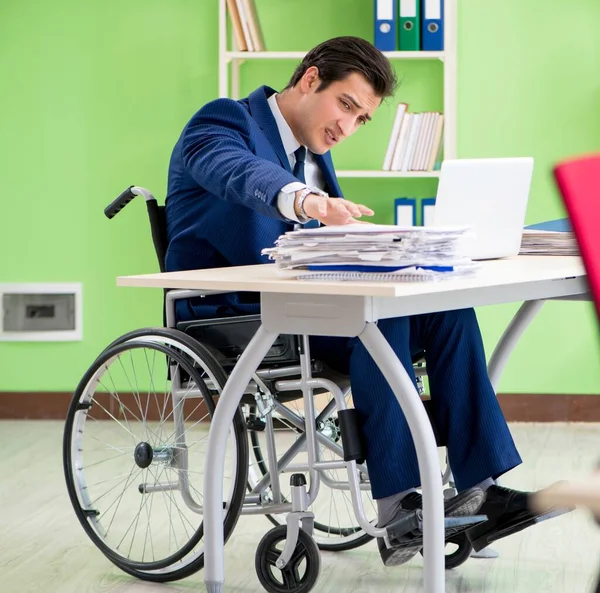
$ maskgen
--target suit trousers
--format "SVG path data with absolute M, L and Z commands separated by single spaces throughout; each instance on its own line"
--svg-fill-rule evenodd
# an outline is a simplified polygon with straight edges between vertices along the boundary
M 474 309 L 452 311 L 380 320 L 378 326 L 416 386 L 412 357 L 417 352 L 424 351 L 431 396 L 433 421 L 440 436 L 447 445 L 448 456 L 458 490 L 467 489 L 490 477 L 495 478 L 522 463 L 488 376 L 483 343 Z M 366 458 L 374 499 L 383 498 L 420 485 L 417 456 L 407 422 L 395 396 L 381 372 L 359 338 L 311 337 L 311 355 L 339 371 L 350 374 L 353 402 L 361 417 L 366 448 Z

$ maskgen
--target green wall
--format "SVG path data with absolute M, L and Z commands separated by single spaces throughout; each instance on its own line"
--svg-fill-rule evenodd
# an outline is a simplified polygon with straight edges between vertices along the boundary
M 101 2 L 3 0 L 0 23 L 0 201 L 0 282 L 83 282 L 84 340 L 78 343 L 0 343 L 0 390 L 71 390 L 93 358 L 111 339 L 128 330 L 161 322 L 161 291 L 115 288 L 115 276 L 156 271 L 143 202 L 134 202 L 113 222 L 103 218 L 102 208 L 129 183 L 147 186 L 158 196 L 164 196 L 169 154 L 184 124 L 198 107 L 217 96 L 217 0 L 138 0 Z M 582 0 L 566 9 L 559 0 L 461 0 L 459 11 L 458 107 L 459 157 L 532 155 L 537 159 L 527 222 L 562 216 L 563 211 L 550 175 L 551 166 L 562 157 L 600 149 L 600 39 L 596 27 L 600 19 L 598 0 Z M 548 303 L 529 329 L 509 364 L 500 388 L 504 392 L 600 393 L 600 372 L 593 315 L 588 304 Z M 269 50 L 304 50 L 329 37 L 347 33 L 372 38 L 372 0 L 256 0 Z M 394 113 L 393 102 L 380 109 L 374 121 L 335 151 L 338 168 L 380 167 Z M 402 195 L 433 195 L 435 180 L 343 180 L 345 196 L 374 206 L 378 222 L 391 222 L 393 198 Z M 416 111 L 442 108 L 442 64 L 396 61 L 396 69 L 405 80 L 396 97 Z M 277 87 L 285 83 L 295 63 L 244 63 L 242 79 L 244 92 L 264 83 Z M 488 354 L 517 306 L 483 307 L 479 312 Z

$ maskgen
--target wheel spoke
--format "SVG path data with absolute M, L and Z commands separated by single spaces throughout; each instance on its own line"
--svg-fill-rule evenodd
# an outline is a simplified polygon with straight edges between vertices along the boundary
M 177 534 L 176 534 L 172 518 L 172 510 L 173 502 L 172 498 L 167 497 L 165 491 L 161 490 L 162 497 L 163 497 L 168 514 L 169 518 L 169 539 L 168 550 L 169 555 L 171 555 L 171 535 L 173 535 L 173 539 L 175 543 L 176 548 L 179 549 L 179 545 L 177 541 Z
M 81 468 L 81 470 L 86 470 L 90 468 L 112 460 L 123 456 L 127 454 L 128 453 L 122 452 L 121 453 L 103 460 L 86 465 Z
M 144 415 L 143 412 L 139 392 L 135 389 L 131 381 L 123 363 L 121 355 L 119 355 L 117 359 L 123 371 L 125 377 L 131 388 L 134 399 L 138 405 L 140 416 L 142 419 Z M 146 423 L 144 419 L 142 422 L 145 430 L 146 428 Z M 130 357 L 132 357 L 132 350 L 129 350 Z
M 103 385 L 101 378 L 99 378 L 99 384 L 113 397 L 121 404 L 120 400 L 116 393 L 118 391 L 113 378 L 109 367 L 105 365 L 105 368 L 108 373 L 108 377 L 113 385 L 114 392 L 107 386 Z M 137 444 L 135 436 L 131 430 L 131 433 L 134 441 L 134 445 Z M 129 424 L 128 427 L 129 429 Z
M 275 549 L 271 549 L 267 551 L 266 555 L 266 559 L 269 564 L 276 567 L 276 563 L 281 553 L 281 552 Z
M 116 392 L 116 387 L 114 392 L 99 379 L 99 385 L 103 387 L 113 398 L 117 400 L 119 407 L 123 412 L 124 418 L 128 427 L 130 427 L 125 411 L 129 412 L 134 419 L 139 423 L 143 424 L 142 420 L 136 416 L 134 412 L 125 404 L 121 400 Z M 114 387 L 114 381 L 111 376 L 109 370 L 109 376 Z
M 134 476 L 134 478 L 142 472 L 135 464 L 132 467 L 131 473 L 126 482 L 121 493 L 105 511 L 105 515 L 118 500 L 118 502 L 110 522 L 106 530 L 106 535 L 107 537 L 111 527 L 126 490 L 130 483 L 134 481 L 130 478 L 137 467 L 138 471 Z
M 299 579 L 296 578 L 296 571 L 288 565 L 281 570 L 282 578 L 283 576 L 284 585 L 289 589 L 293 589 L 297 587 Z
M 90 399 L 96 404 L 109 416 L 121 427 L 132 436 L 133 439 L 135 444 L 137 445 L 137 440 L 134 434 L 125 426 L 110 412 L 97 400 L 93 397 Z
M 200 423 L 204 421 L 210 415 L 206 414 L 182 433 L 181 435 L 177 435 L 177 426 L 175 429 L 168 437 L 167 442 L 175 438 L 179 444 L 183 444 L 183 438 L 187 433 L 190 430 Z M 187 416 L 183 421 L 183 425 L 185 425 L 186 420 L 192 416 L 195 411 L 199 408 L 205 403 L 202 398 L 200 401 L 194 408 Z M 188 391 L 181 398 L 177 405 L 183 407 L 183 403 L 187 394 L 192 389 L 188 389 Z M 169 416 L 175 411 L 175 406 L 169 414 Z
M 163 423 L 165 423 L 174 413 L 178 406 L 179 407 L 183 408 L 183 405 L 187 396 L 194 387 L 189 387 L 186 391 L 180 398 L 177 404 L 173 405 L 171 410 L 165 418 Z M 180 445 L 183 442 L 179 440 L 186 434 L 187 430 L 181 435 L 177 435 L 178 427 L 176 426 L 174 431 L 171 432 L 165 442 L 173 440 L 175 436 Z M 201 401 L 197 405 L 187 417 L 189 418 L 194 412 L 197 409 L 205 402 L 202 398 Z M 174 401 L 173 393 L 170 394 L 171 401 Z M 196 423 L 201 422 L 207 417 L 205 416 Z M 185 425 L 185 418 L 183 422 Z M 191 382 L 190 385 L 194 385 Z M 192 426 L 190 429 L 194 427 Z
M 160 429 L 162 425 L 164 407 L 162 411 L 158 401 L 158 397 L 156 392 L 156 388 L 154 384 L 154 375 L 153 371 L 156 351 L 153 351 L 153 364 L 151 369 L 146 350 L 145 348 L 143 351 L 147 369 L 148 369 L 149 375 L 148 400 L 150 397 L 150 393 L 152 392 L 156 404 L 156 408 L 159 413 L 160 418 L 159 423 L 160 421 L 159 428 L 158 441 L 162 443 L 162 429 Z
M 118 476 L 113 479 L 118 479 L 119 477 L 126 476 L 125 478 L 113 486 L 108 490 L 89 503 L 90 508 L 96 506 L 98 501 L 118 487 L 124 482 L 129 480 L 131 473 L 137 468 L 134 463 L 131 470 L 129 473 Z M 105 513 L 115 504 L 114 500 L 110 507 L 109 507 L 103 512 Z M 112 480 L 104 480 L 98 483 L 108 482 Z M 84 486 L 83 489 L 89 489 L 91 486 Z
M 117 546 L 117 549 L 119 549 L 123 541 L 129 532 L 132 526 L 134 526 L 134 528 L 128 552 L 128 557 L 131 557 L 131 551 L 135 538 L 135 534 L 136 534 L 140 516 L 144 507 L 147 503 L 148 497 L 142 494 L 140 497 L 140 503 L 138 511 L 136 515 Z M 146 469 L 146 478 L 145 482 L 147 482 L 147 476 L 148 472 Z
M 108 375 L 113 385 L 114 391 L 113 391 L 100 380 L 99 379 L 99 383 L 111 396 L 117 400 L 120 410 L 122 410 L 124 419 L 128 427 L 133 435 L 125 410 L 129 411 L 131 415 L 139 421 L 139 420 L 125 405 L 118 396 L 117 389 L 115 385 L 110 370 Z
M 152 509 L 154 500 L 154 496 L 152 496 L 150 502 L 149 509 L 147 504 L 146 507 L 147 522 L 146 531 L 144 543 L 142 554 L 142 563 L 144 560 L 144 556 L 148 538 L 148 534 L 150 537 L 150 545 L 152 553 L 152 560 L 155 561 L 155 556 L 154 547 L 151 528 L 151 523 Z M 160 472 L 157 477 L 157 479 L 160 478 Z
M 186 531 L 186 536 L 190 537 L 189 536 L 185 523 L 186 522 L 191 528 L 193 534 L 197 529 L 182 512 L 177 501 L 174 498 L 171 491 L 168 490 L 166 491 L 163 490 L 164 494 L 170 499 L 171 499 L 175 506 L 177 511 L 179 514 L 182 525 Z
M 85 487 L 87 489 L 112 481 L 123 478 L 125 476 L 124 480 L 131 473 L 127 472 L 129 473 L 124 473 L 113 477 L 102 480 L 101 480 L 90 485 Z M 105 493 L 106 494 L 116 487 L 118 487 L 118 485 L 122 483 L 122 481 L 117 484 L 113 486 L 110 490 Z M 96 501 L 103 496 L 105 495 L 103 493 L 103 495 L 96 499 Z
M 290 560 L 288 563 L 288 566 L 292 567 L 297 575 L 297 570 L 302 561 L 307 557 L 307 551 L 305 546 L 299 541 L 298 542 Z

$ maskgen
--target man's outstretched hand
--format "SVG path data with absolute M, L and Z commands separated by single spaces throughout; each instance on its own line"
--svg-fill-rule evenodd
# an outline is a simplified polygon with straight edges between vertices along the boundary
M 345 199 L 320 196 L 321 195 L 311 194 L 305 198 L 303 205 L 304 209 L 307 215 L 325 225 L 342 225 L 359 223 L 367 221 L 356 220 L 364 216 L 372 216 L 374 211 L 363 205 L 355 203 Z

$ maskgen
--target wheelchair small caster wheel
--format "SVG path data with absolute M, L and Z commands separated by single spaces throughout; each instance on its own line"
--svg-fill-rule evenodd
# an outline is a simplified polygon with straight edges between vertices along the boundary
M 287 525 L 281 525 L 269 531 L 262 539 L 257 548 L 255 558 L 255 568 L 259 579 L 264 589 L 270 593 L 306 593 L 311 590 L 318 578 L 320 567 L 320 557 L 317 545 L 311 537 L 304 531 L 300 529 L 296 547 L 288 564 L 282 569 L 277 568 L 276 562 L 284 548 L 287 532 Z
M 455 568 L 463 564 L 470 557 L 472 550 L 472 546 L 465 533 L 461 533 L 451 537 L 446 540 L 446 546 L 456 548 L 445 554 L 445 569 L 448 570 Z M 423 554 L 423 550 L 421 550 L 421 554 Z

